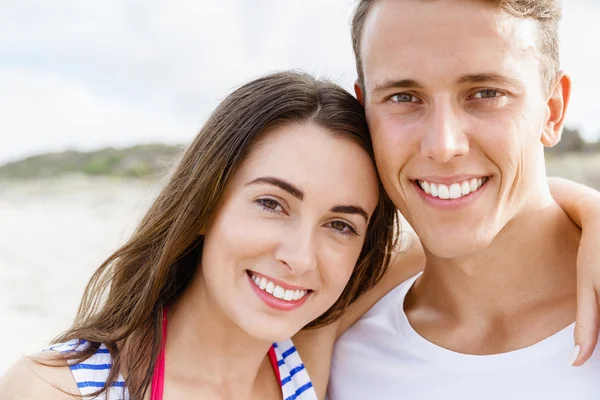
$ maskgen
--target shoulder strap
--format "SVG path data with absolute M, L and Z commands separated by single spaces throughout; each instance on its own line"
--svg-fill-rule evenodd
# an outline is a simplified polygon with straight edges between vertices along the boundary
M 275 352 L 275 345 L 271 346 L 268 352 L 268 355 L 275 374 L 279 383 L 281 384 L 281 378 L 279 368 L 279 366 L 276 353 Z
M 163 396 L 164 388 L 165 362 L 165 352 L 167 329 L 167 323 L 168 307 L 164 307 L 163 312 L 162 331 L 161 346 L 160 350 L 153 374 L 152 378 L 151 387 L 151 400 L 162 400 Z
M 94 400 L 117 399 L 127 400 L 129 398 L 123 377 L 120 374 L 117 379 L 106 392 L 99 396 L 91 397 L 91 395 L 105 386 L 109 375 L 112 364 L 111 356 L 108 349 L 102 344 L 94 354 L 87 359 L 80 363 L 70 365 L 69 367 L 74 378 L 81 395 L 86 399 Z M 64 353 L 83 350 L 89 345 L 88 341 L 75 339 L 68 342 L 51 346 L 45 349 Z

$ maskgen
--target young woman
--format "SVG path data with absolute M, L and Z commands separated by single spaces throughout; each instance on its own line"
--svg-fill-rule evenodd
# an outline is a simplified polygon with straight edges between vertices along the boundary
M 324 396 L 333 344 L 338 335 L 389 290 L 422 268 L 423 256 L 416 240 L 407 252 L 391 257 L 398 229 L 395 209 L 378 182 L 364 114 L 359 102 L 339 87 L 298 73 L 281 73 L 255 80 L 235 91 L 218 107 L 187 151 L 131 239 L 98 269 L 88 285 L 75 322 L 47 351 L 17 363 L 0 384 L 0 392 L 10 399 L 71 399 L 79 395 L 97 399 L 284 399 L 313 400 Z M 380 281 L 391 260 L 394 264 Z
M 314 389 L 290 338 L 305 326 L 320 327 L 335 319 L 345 308 L 379 279 L 388 263 L 395 229 L 395 209 L 378 182 L 366 121 L 361 106 L 351 95 L 337 86 L 297 73 L 281 73 L 254 80 L 235 91 L 217 108 L 185 154 L 130 240 L 97 270 L 87 287 L 74 325 L 57 339 L 55 345 L 32 361 L 33 372 L 14 372 L 8 383 L 18 395 L 48 399 L 72 399 L 71 394 L 92 395 L 100 399 L 275 398 L 315 399 Z

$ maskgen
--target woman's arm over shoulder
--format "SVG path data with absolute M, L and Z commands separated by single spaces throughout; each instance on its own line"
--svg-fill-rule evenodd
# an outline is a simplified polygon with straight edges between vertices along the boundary
M 600 192 L 580 184 L 559 178 L 548 178 L 552 195 L 556 201 L 568 215 L 582 230 L 581 240 L 577 256 L 577 310 L 576 323 L 574 331 L 575 342 L 580 348 L 579 355 L 573 365 L 580 366 L 591 357 L 598 342 L 598 333 L 600 329 L 600 308 L 598 294 L 600 290 L 600 253 L 598 244 L 600 243 Z
M 68 366 L 48 366 L 39 363 L 33 360 L 51 363 L 51 356 L 57 354 L 53 352 L 45 352 L 36 354 L 31 357 L 24 357 L 13 365 L 4 375 L 0 377 L 0 398 L 3 400 L 72 400 L 76 398 L 68 394 L 70 393 L 79 395 L 79 391 Z
M 585 231 L 585 224 L 587 219 L 597 217 L 600 212 L 600 194 L 598 191 L 581 184 L 563 178 L 549 177 L 548 182 L 553 198 L 576 224 Z
M 364 294 L 344 312 L 339 321 L 337 335 L 338 338 L 376 303 L 389 292 L 400 284 L 423 270 L 425 263 L 425 256 L 420 241 L 414 232 L 403 232 L 402 235 L 406 243 L 404 250 L 395 254 L 385 274 L 379 282 L 370 290 Z

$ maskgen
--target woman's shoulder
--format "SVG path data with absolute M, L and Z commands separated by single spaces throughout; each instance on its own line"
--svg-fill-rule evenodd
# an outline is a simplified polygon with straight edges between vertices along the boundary
M 112 362 L 109 350 L 102 344 L 96 344 L 92 353 L 83 360 L 77 360 L 77 354 L 71 354 L 75 357 L 65 358 L 72 353 L 78 353 L 85 350 L 92 344 L 84 340 L 75 339 L 67 342 L 55 344 L 48 347 L 43 351 L 29 357 L 25 357 L 14 365 L 0 382 L 0 393 L 4 393 L 4 387 L 13 395 L 9 400 L 40 398 L 53 400 L 74 399 L 73 395 L 78 396 L 90 396 L 105 386 L 111 371 Z M 109 389 L 110 398 L 128 398 L 123 377 L 119 374 L 117 381 L 113 383 Z M 105 399 L 105 394 L 92 398 L 97 399 Z
M 99 390 L 106 386 L 110 376 L 112 367 L 112 357 L 110 351 L 104 344 L 98 343 L 91 343 L 84 340 L 75 339 L 68 342 L 55 345 L 48 349 L 59 352 L 62 354 L 75 353 L 87 350 L 89 346 L 93 346 L 91 353 L 85 360 L 69 361 L 69 368 L 80 394 L 98 400 L 109 398 L 128 399 L 128 395 L 123 376 L 119 373 L 115 381 L 112 382 L 107 392 L 97 396 L 93 395 Z
M 0 392 L 3 396 L 2 399 L 13 400 L 47 399 L 50 400 L 73 400 L 72 394 L 79 395 L 79 390 L 68 365 L 64 360 L 57 361 L 58 352 L 54 351 L 44 351 L 23 358 L 11 366 L 7 372 L 0 379 Z

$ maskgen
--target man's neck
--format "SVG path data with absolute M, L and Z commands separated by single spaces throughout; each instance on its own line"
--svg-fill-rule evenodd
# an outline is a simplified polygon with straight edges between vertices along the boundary
M 428 253 L 425 271 L 406 297 L 405 309 L 413 327 L 428 339 L 452 350 L 475 354 L 488 354 L 515 350 L 535 343 L 549 336 L 573 322 L 575 317 L 576 255 L 580 232 L 557 204 L 552 205 L 523 213 L 508 223 L 489 247 L 474 255 L 458 259 L 441 259 Z

